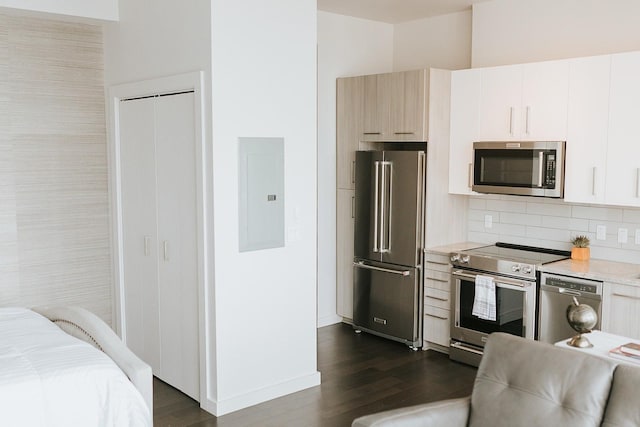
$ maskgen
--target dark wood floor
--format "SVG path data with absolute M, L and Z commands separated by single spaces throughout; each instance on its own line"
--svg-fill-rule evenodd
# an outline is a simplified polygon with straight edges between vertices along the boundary
M 475 368 L 449 361 L 448 356 L 432 351 L 411 351 L 404 345 L 363 333 L 355 334 L 349 325 L 339 324 L 318 329 L 318 367 L 322 377 L 321 385 L 217 418 L 199 408 L 196 402 L 158 380 L 154 380 L 154 426 L 203 426 L 302 427 L 348 427 L 355 417 L 379 411 L 449 398 L 464 396 L 470 394 L 476 372 Z M 296 351 L 294 347 L 282 351 Z

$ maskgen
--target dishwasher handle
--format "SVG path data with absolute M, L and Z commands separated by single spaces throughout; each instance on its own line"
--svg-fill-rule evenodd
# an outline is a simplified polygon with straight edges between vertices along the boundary
M 573 297 L 577 297 L 585 299 L 601 301 L 602 299 L 602 295 L 598 293 L 586 292 L 582 292 L 577 290 L 543 284 L 540 288 L 542 292 L 547 292 L 570 296 Z

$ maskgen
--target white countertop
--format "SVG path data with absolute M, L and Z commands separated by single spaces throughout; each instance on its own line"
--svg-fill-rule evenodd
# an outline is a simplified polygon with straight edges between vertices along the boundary
M 640 286 L 640 264 L 625 263 L 595 259 L 591 259 L 587 261 L 579 261 L 569 259 L 543 265 L 539 271 L 591 279 Z
M 425 248 L 425 252 L 432 252 L 446 254 L 448 255 L 449 253 L 454 252 L 471 249 L 475 248 L 490 245 L 486 243 L 470 242 L 460 242 L 451 244 Z
M 578 348 L 567 345 L 569 340 L 565 339 L 554 344 L 556 346 L 581 352 L 608 359 L 619 363 L 623 363 L 635 366 L 640 368 L 640 360 L 622 356 L 615 357 L 610 355 L 610 351 L 622 345 L 632 342 L 636 342 L 640 341 L 622 336 L 606 333 L 598 330 L 594 330 L 590 333 L 584 334 L 594 346 L 590 348 Z

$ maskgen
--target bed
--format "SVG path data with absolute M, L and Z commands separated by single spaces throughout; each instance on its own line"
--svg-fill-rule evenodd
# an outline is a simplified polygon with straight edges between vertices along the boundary
M 38 307 L 30 310 L 23 308 L 0 308 L 0 400 L 2 407 L 0 414 L 0 425 L 41 426 L 152 426 L 152 377 L 151 368 L 134 355 L 102 320 L 86 310 L 76 307 Z

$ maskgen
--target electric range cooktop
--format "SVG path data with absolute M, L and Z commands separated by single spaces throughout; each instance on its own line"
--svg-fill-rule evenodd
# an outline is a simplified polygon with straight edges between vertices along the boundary
M 535 280 L 537 268 L 545 264 L 569 258 L 571 252 L 559 250 L 526 246 L 499 242 L 494 245 L 490 245 L 458 252 L 451 253 L 450 261 L 454 267 L 469 269 L 490 273 L 499 274 Z

